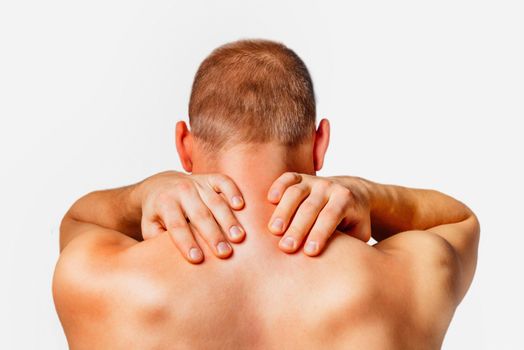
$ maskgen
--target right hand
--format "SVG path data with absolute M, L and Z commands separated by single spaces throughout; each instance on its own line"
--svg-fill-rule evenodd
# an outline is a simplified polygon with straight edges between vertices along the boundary
M 192 263 L 201 263 L 204 259 L 204 255 L 195 238 L 191 226 L 195 228 L 218 258 L 229 258 L 234 250 L 228 241 L 237 243 L 243 240 L 245 232 L 232 212 L 232 208 L 238 210 L 243 208 L 244 202 L 241 193 L 231 178 L 221 174 L 205 174 L 191 175 L 173 171 L 167 171 L 149 177 L 139 184 L 139 194 L 142 205 L 142 218 L 141 222 L 142 236 L 146 240 L 167 231 L 175 244 L 186 260 Z M 227 233 L 227 239 L 223 233 Z

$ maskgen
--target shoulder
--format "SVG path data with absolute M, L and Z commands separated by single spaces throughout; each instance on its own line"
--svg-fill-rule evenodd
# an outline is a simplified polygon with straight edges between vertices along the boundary
M 108 298 L 115 288 L 114 277 L 125 267 L 120 257 L 126 249 L 138 242 L 117 232 L 102 228 L 93 228 L 70 241 L 62 251 L 56 264 L 52 282 L 53 296 L 57 312 L 67 333 L 67 325 L 74 320 L 78 320 L 77 315 L 104 316 L 107 310 Z
M 55 268 L 54 282 L 64 282 L 69 281 L 74 282 L 82 280 L 86 277 L 95 277 L 102 278 L 105 272 L 109 272 L 114 269 L 115 265 L 118 261 L 117 256 L 129 248 L 135 245 L 137 241 L 118 232 L 93 225 L 87 230 L 69 242 L 61 252 Z
M 64 248 L 56 265 L 53 280 L 53 296 L 57 311 L 67 334 L 67 327 L 74 328 L 81 323 L 86 325 L 109 318 L 121 317 L 126 313 L 130 313 L 135 316 L 154 314 L 158 312 L 158 307 L 165 299 L 165 288 L 159 285 L 155 270 L 151 265 L 155 263 L 149 261 L 159 246 L 161 237 L 155 238 L 142 242 L 138 242 L 117 232 L 100 228 L 100 230 L 75 238 Z M 157 270 L 163 267 L 157 265 Z M 126 307 L 120 309 L 121 304 Z
M 445 239 L 440 236 L 428 231 L 418 230 L 412 230 L 399 233 L 376 244 L 375 248 L 387 253 L 403 257 L 417 263 L 420 268 L 440 270 L 455 270 L 458 264 L 457 255 L 452 245 Z
M 73 348 L 107 348 L 107 344 L 112 344 L 112 348 L 120 348 L 116 343 L 132 341 L 135 346 L 146 348 L 151 346 L 136 345 L 145 339 L 134 337 L 146 329 L 155 330 L 148 327 L 168 318 L 171 313 L 169 306 L 172 301 L 172 293 L 158 277 L 158 270 L 166 269 L 166 264 L 156 264 L 158 260 L 151 259 L 165 241 L 170 241 L 167 236 L 162 239 L 156 237 L 143 242 L 122 240 L 117 236 L 111 237 L 111 232 L 105 232 L 106 236 L 102 237 L 86 236 L 76 238 L 63 250 L 56 266 L 53 282 L 53 295 L 56 308 L 69 344 Z
M 461 274 L 461 266 L 455 249 L 447 240 L 431 232 L 419 230 L 413 230 L 400 233 L 376 244 L 375 247 L 388 255 L 400 265 L 412 292 L 410 302 L 413 306 L 413 320 L 421 330 L 431 333 L 438 329 L 445 331 L 448 326 L 455 309 L 459 302 L 458 288 Z

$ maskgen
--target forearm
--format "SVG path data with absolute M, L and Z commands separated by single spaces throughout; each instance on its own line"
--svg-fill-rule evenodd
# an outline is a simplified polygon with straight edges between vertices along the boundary
M 361 188 L 369 202 L 371 219 L 372 235 L 375 240 L 380 241 L 396 233 L 409 230 L 425 230 L 436 226 L 463 221 L 473 214 L 469 208 L 459 201 L 438 191 L 432 190 L 409 188 L 400 186 L 379 184 L 361 178 L 347 177 L 345 181 L 351 189 L 352 185 L 359 184 Z
M 94 191 L 78 199 L 68 211 L 64 217 L 64 220 L 73 220 L 97 225 L 106 228 L 121 232 L 137 240 L 141 240 L 141 231 L 140 227 L 142 210 L 138 189 L 139 184 L 135 184 L 114 189 Z M 72 233 L 61 230 L 61 241 L 70 241 Z

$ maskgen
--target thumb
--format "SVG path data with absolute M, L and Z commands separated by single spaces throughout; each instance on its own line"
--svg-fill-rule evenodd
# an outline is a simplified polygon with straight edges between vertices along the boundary
M 147 240 L 152 238 L 166 231 L 159 221 L 142 218 L 141 225 L 142 236 L 144 240 Z
M 357 222 L 347 231 L 346 232 L 347 234 L 356 238 L 364 242 L 368 242 L 371 237 L 371 229 L 370 218 L 365 218 Z

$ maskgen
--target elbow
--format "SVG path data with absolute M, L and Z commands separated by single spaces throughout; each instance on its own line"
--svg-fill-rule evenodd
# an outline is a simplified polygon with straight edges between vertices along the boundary
M 90 194 L 86 194 L 75 201 L 67 211 L 64 215 L 60 223 L 59 230 L 59 251 L 62 252 L 63 250 L 72 239 L 74 236 L 73 231 L 75 222 L 81 221 L 78 213 L 81 206 L 84 198 Z
M 472 219 L 472 241 L 475 246 L 476 255 L 478 256 L 478 247 L 480 239 L 480 235 L 481 229 L 480 222 L 477 216 L 472 212 L 471 221 Z
M 61 221 L 59 229 L 59 249 L 60 253 L 62 252 L 67 245 L 72 239 L 73 235 L 73 229 L 72 224 L 76 221 L 70 215 L 69 210 L 64 216 Z
M 462 243 L 458 248 L 461 253 L 461 263 L 463 279 L 460 290 L 460 301 L 467 291 L 474 277 L 476 271 L 478 256 L 478 250 L 480 238 L 480 231 L 481 231 L 479 219 L 472 211 L 471 214 L 465 221 L 467 226 L 465 238 Z
M 480 226 L 480 222 L 477 216 L 472 211 L 472 216 L 474 223 L 474 233 L 479 239 L 480 237 L 481 228 Z
M 471 242 L 476 245 L 477 247 L 480 239 L 481 226 L 480 228 L 480 222 L 476 214 L 468 207 L 467 206 L 468 213 L 469 211 L 469 215 L 465 221 L 469 222 L 470 227 L 469 230 L 468 229 L 471 238 Z
M 67 233 L 67 221 L 70 220 L 70 219 L 68 215 L 69 212 L 67 212 L 62 219 L 60 223 L 59 230 L 59 249 L 60 253 L 62 252 L 65 246 L 66 237 Z
M 463 208 L 464 215 L 460 221 L 465 223 L 465 228 L 464 232 L 467 233 L 467 238 L 466 240 L 469 246 L 474 246 L 476 251 L 479 243 L 481 227 L 480 226 L 480 222 L 477 216 L 471 208 L 461 201 L 457 200 Z

